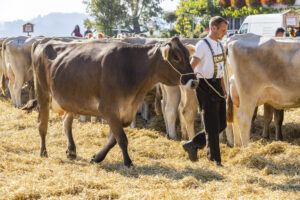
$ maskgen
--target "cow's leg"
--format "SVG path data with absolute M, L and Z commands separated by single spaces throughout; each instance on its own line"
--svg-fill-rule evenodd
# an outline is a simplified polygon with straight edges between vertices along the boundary
M 187 100 L 186 106 L 184 114 L 184 116 L 186 120 L 186 129 L 188 134 L 188 138 L 191 139 L 195 136 L 195 129 L 194 125 L 196 114 L 197 114 L 199 105 L 198 102 L 195 90 L 190 90 L 188 89 L 187 93 L 187 97 L 189 97 L 185 100 Z
M 121 149 L 123 154 L 124 164 L 125 166 L 130 167 L 132 164 L 132 162 L 128 154 L 128 150 L 127 149 L 128 145 L 128 141 L 122 126 L 120 122 L 118 124 L 118 120 L 114 119 L 115 120 L 109 120 L 108 123 L 111 129 L 113 136 L 110 135 L 109 140 L 105 147 L 98 153 L 95 155 L 91 161 L 94 162 L 101 162 L 105 157 L 109 150 L 115 145 L 115 142 L 116 140 Z M 111 138 L 114 137 L 115 139 Z
M 8 71 L 8 80 L 9 78 L 8 87 L 11 99 L 12 104 L 15 106 L 16 104 L 16 100 L 13 88 L 15 81 L 15 77 L 13 72 L 9 66 Z
M 165 110 L 166 115 L 166 119 L 168 126 L 169 132 L 168 130 L 168 135 L 170 139 L 176 140 L 178 139 L 176 129 L 176 123 L 177 113 L 178 105 L 177 103 L 171 104 L 168 102 L 166 106 L 166 112 Z
M 29 89 L 29 100 L 34 99 L 34 85 L 33 80 L 29 80 L 31 81 L 28 81 Z
M 8 85 L 9 92 L 10 94 L 11 102 L 15 107 L 16 105 L 16 101 L 15 96 L 13 90 L 13 84 L 14 84 L 12 80 L 10 79 L 9 78 Z
M 116 143 L 116 140 L 111 130 L 110 129 L 109 134 L 108 140 L 107 142 L 103 148 L 96 154 L 93 157 L 91 161 L 91 162 L 95 162 L 98 163 L 104 160 L 107 154 L 110 150 L 110 149 L 114 147 Z
M 135 115 L 130 125 L 131 128 L 135 128 L 136 126 L 136 115 Z
M 181 139 L 186 140 L 188 140 L 188 136 L 187 125 L 186 119 L 184 115 L 186 113 L 185 108 L 185 102 L 183 102 L 183 98 L 181 98 L 181 99 L 178 110 L 180 122 L 181 130 Z
M 130 167 L 132 164 L 132 162 L 128 154 L 128 141 L 125 133 L 121 125 L 122 124 L 117 124 L 119 125 L 114 125 L 112 126 L 110 125 L 111 128 L 115 138 L 122 151 L 123 155 L 124 163 L 125 166 Z
M 155 111 L 156 115 L 161 115 L 162 113 L 162 108 L 161 101 L 162 97 L 160 85 L 158 84 L 156 84 L 156 88 L 155 103 Z
M 91 116 L 91 123 L 96 123 L 97 121 L 97 117 L 95 116 Z
M 145 100 L 142 105 L 142 116 L 145 121 L 146 119 L 146 122 L 149 122 L 150 117 L 149 116 L 149 102 L 148 104 Z
M 226 138 L 228 146 L 233 147 L 234 145 L 234 140 L 233 129 L 233 125 L 231 124 L 227 124 L 226 131 L 225 130 Z
M 242 146 L 241 134 L 239 125 L 237 117 L 237 113 L 238 109 L 234 104 L 233 107 L 233 121 L 232 125 L 233 133 L 234 137 L 233 138 L 235 147 L 236 146 Z
M 178 86 L 173 87 L 165 86 L 168 87 L 167 96 L 167 100 L 165 108 L 165 113 L 168 130 L 168 135 L 170 139 L 176 140 L 178 139 L 176 129 L 176 125 L 177 111 L 179 106 L 180 100 L 180 90 Z
M 262 135 L 262 137 L 267 138 L 269 138 L 270 126 L 270 124 L 272 120 L 273 116 L 273 112 L 274 108 L 271 106 L 267 104 L 264 104 L 264 127 Z
M 258 109 L 258 107 L 256 107 L 254 111 L 254 113 L 252 117 L 251 124 L 251 133 L 255 133 L 255 126 L 254 122 L 256 118 Z
M 247 102 L 246 104 L 244 100 L 243 102 L 241 97 L 241 103 L 237 113 L 237 120 L 238 122 L 241 135 L 241 138 L 242 146 L 245 147 L 249 144 L 250 140 L 250 131 L 251 121 L 255 107 L 255 103 Z
M 281 140 L 281 141 L 283 140 L 282 129 L 282 125 L 284 117 L 284 110 L 280 110 L 274 109 L 274 117 L 276 132 L 275 139 L 277 140 Z
M 84 115 L 80 115 L 80 121 L 82 122 L 86 122 L 87 120 L 87 116 Z
M 24 83 L 24 77 L 20 76 L 16 76 L 15 82 L 13 86 L 13 91 L 15 96 L 16 102 L 16 107 L 19 108 L 20 108 L 22 104 L 21 101 L 21 90 Z
M 40 87 L 38 83 L 36 84 L 37 98 L 39 106 L 39 123 L 38 128 L 39 126 L 39 131 L 41 142 L 40 156 L 43 157 L 47 157 L 46 142 L 46 137 L 48 125 L 49 115 L 49 96 L 48 91 L 46 91 L 42 88 Z
M 165 122 L 166 130 L 167 135 L 169 135 L 169 130 L 167 121 L 166 116 L 166 111 L 165 113 L 167 101 L 167 94 L 164 87 L 162 85 L 162 95 L 163 93 L 162 98 L 162 106 L 161 104 L 162 108 L 162 112 L 164 121 Z
M 67 137 L 68 141 L 68 148 L 66 152 L 68 158 L 71 159 L 75 159 L 76 157 L 76 147 L 73 139 L 72 132 L 73 114 L 71 113 L 66 113 L 63 119 L 63 122 L 64 132 Z
M 192 139 L 195 135 L 195 130 L 194 125 L 195 117 L 197 113 L 198 101 L 197 101 L 195 106 L 190 103 L 193 103 L 188 101 L 183 110 L 182 107 L 179 111 L 180 115 L 180 118 L 182 134 L 183 139 Z

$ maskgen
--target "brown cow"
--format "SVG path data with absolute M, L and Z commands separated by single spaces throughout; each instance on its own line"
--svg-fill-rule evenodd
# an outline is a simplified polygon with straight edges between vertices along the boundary
M 72 129 L 73 113 L 76 114 L 98 116 L 104 118 L 110 126 L 109 138 L 107 144 L 92 158 L 91 162 L 101 162 L 105 157 L 111 148 L 113 148 L 117 142 L 122 150 L 125 166 L 131 167 L 132 163 L 127 150 L 128 142 L 123 127 L 128 126 L 134 117 L 146 94 L 156 83 L 161 82 L 168 85 L 177 85 L 181 84 L 190 88 L 195 88 L 198 83 L 189 62 L 189 55 L 187 50 L 176 36 L 167 43 L 161 43 L 153 45 L 136 45 L 117 42 L 112 42 L 92 41 L 84 43 L 59 43 L 50 40 L 45 42 L 41 41 L 34 44 L 32 48 L 32 54 L 34 73 L 34 79 L 37 98 L 39 106 L 39 131 L 41 139 L 41 144 L 40 155 L 47 157 L 46 142 L 46 135 L 48 126 L 50 95 L 55 106 L 54 110 L 62 109 L 68 113 L 64 118 L 64 129 L 69 142 L 67 153 L 68 157 L 76 157 L 76 149 L 72 134 Z

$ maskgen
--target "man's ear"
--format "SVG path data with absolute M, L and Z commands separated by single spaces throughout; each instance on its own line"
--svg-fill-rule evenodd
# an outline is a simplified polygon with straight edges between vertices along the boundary
M 217 29 L 217 26 L 213 25 L 215 26 L 212 26 L 211 30 L 213 31 L 217 31 L 218 27 Z
M 168 58 L 170 47 L 169 43 L 168 45 L 167 43 L 166 45 L 161 47 L 160 49 L 162 53 L 162 56 L 164 60 L 167 60 Z

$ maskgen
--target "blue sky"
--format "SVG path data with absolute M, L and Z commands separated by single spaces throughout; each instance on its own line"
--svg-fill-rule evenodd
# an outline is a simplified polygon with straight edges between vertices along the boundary
M 36 17 L 39 15 L 46 15 L 52 12 L 56 12 L 71 13 L 73 12 L 86 13 L 86 6 L 82 2 L 82 0 L 0 0 L 1 9 L 0 14 L 0 21 L 12 21 L 20 19 L 26 21 Z M 180 0 L 164 0 L 161 5 L 164 10 L 170 11 L 175 10 Z

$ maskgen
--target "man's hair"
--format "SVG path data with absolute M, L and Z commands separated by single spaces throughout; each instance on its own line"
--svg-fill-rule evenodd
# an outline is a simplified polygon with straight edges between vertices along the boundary
M 284 33 L 285 31 L 285 29 L 281 27 L 280 27 L 276 29 L 275 35 L 279 34 L 280 33 Z
M 211 18 L 209 22 L 209 26 L 210 30 L 213 26 L 217 26 L 215 27 L 219 28 L 221 23 L 225 23 L 227 26 L 229 23 L 227 20 L 220 16 L 216 16 L 212 18 Z

